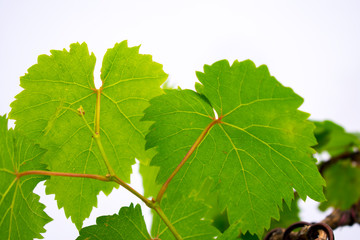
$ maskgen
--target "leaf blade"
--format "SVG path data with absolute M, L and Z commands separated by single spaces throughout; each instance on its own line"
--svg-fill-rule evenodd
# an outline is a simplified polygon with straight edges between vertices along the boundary
M 147 231 L 144 219 L 143 218 L 140 205 L 136 205 L 135 208 L 132 203 L 129 207 L 124 207 L 120 209 L 119 213 L 111 216 L 104 216 L 98 217 L 96 221 L 96 225 L 89 226 L 84 228 L 80 230 L 80 235 L 77 240 L 87 239 L 85 240 L 96 239 L 109 240 L 113 239 L 126 240 L 147 240 L 151 239 L 149 234 Z
M 95 54 L 90 54 L 86 44 L 72 44 L 69 51 L 65 50 L 61 51 L 52 50 L 50 56 L 42 55 L 38 58 L 38 63 L 31 67 L 26 75 L 21 78 L 21 86 L 25 89 L 16 97 L 16 101 L 11 104 L 12 110 L 9 116 L 16 120 L 17 127 L 29 137 L 40 143 L 42 147 L 48 149 L 44 161 L 48 164 L 50 171 L 104 175 L 108 172 L 100 151 L 92 136 L 98 128 L 103 147 L 106 151 L 107 157 L 117 176 L 127 182 L 130 182 L 131 167 L 135 162 L 135 157 L 143 161 L 147 161 L 149 153 L 144 150 L 145 141 L 143 136 L 148 131 L 149 123 L 139 121 L 143 114 L 143 110 L 148 106 L 147 100 L 161 93 L 160 86 L 167 76 L 163 71 L 161 65 L 153 62 L 150 55 L 139 54 L 138 47 L 130 48 L 123 42 L 108 50 L 104 58 L 102 79 L 104 83 L 100 90 L 95 90 L 93 72 L 95 65 Z M 55 194 L 59 209 L 64 207 L 65 213 L 76 225 L 79 230 L 85 218 L 89 217 L 91 211 L 97 204 L 97 196 L 101 190 L 108 195 L 117 184 L 113 183 L 98 182 L 88 179 L 80 179 L 52 177 L 46 183 L 46 194 Z M 142 83 L 128 81 L 120 84 L 115 84 L 111 82 L 117 79 L 123 79 L 119 72 L 125 76 L 131 72 L 137 80 L 142 79 Z M 132 103 L 126 107 L 120 105 L 130 99 Z M 111 56 L 118 52 L 123 53 L 112 60 Z M 140 74 L 145 73 L 152 78 L 145 78 Z M 83 116 L 87 123 L 86 125 L 79 114 Z M 128 94 L 139 94 L 136 98 Z M 100 91 L 100 105 L 97 97 Z M 129 62 L 124 62 L 127 58 Z
M 205 213 L 209 210 L 209 206 L 205 205 L 203 201 L 199 200 L 194 197 L 182 197 L 184 198 L 178 196 L 177 199 L 181 198 L 181 200 L 179 201 L 175 199 L 164 198 L 162 201 L 162 208 L 166 216 L 169 216 L 169 220 L 183 239 L 196 240 L 207 240 L 212 239 L 219 233 L 215 227 L 211 226 L 211 221 L 204 218 Z M 175 239 L 173 235 L 157 214 L 154 214 L 152 229 L 152 235 L 157 238 L 162 239 Z
M 24 239 L 43 238 L 41 234 L 45 232 L 44 225 L 53 220 L 43 211 L 45 206 L 39 202 L 39 196 L 33 193 L 33 190 L 38 183 L 46 179 L 44 176 L 25 176 L 17 180 L 15 173 L 36 169 L 46 170 L 45 166 L 39 162 L 45 151 L 22 136 L 15 130 L 7 130 L 7 120 L 5 116 L 0 118 L 0 217 L 0 225 L 1 239 Z
M 222 211 L 227 207 L 231 224 L 236 223 L 243 232 L 249 231 L 261 236 L 263 229 L 270 227 L 270 217 L 278 219 L 279 215 L 277 208 L 281 206 L 283 198 L 289 205 L 293 195 L 293 187 L 297 190 L 302 199 L 307 195 L 319 201 L 324 200 L 322 190 L 324 181 L 318 172 L 311 154 L 315 139 L 313 135 L 313 126 L 307 119 L 309 115 L 297 110 L 303 100 L 290 89 L 282 86 L 269 72 L 265 66 L 257 68 L 250 60 L 242 62 L 235 61 L 231 67 L 227 61 L 220 61 L 210 66 L 204 66 L 204 73 L 197 73 L 200 83 L 196 87 L 198 94 L 185 92 L 189 90 L 166 91 L 165 95 L 160 96 L 151 101 L 151 106 L 145 111 L 145 119 L 155 121 L 147 137 L 147 147 L 157 146 L 158 153 L 150 164 L 160 166 L 158 182 L 162 183 L 170 171 L 183 157 L 201 131 L 214 119 L 213 109 L 218 113 L 218 124 L 214 125 L 188 161 L 173 180 L 167 191 L 167 195 L 188 194 L 192 189 L 197 190 L 206 177 L 210 176 L 215 180 L 219 195 L 219 205 Z M 187 130 L 192 123 L 198 130 L 188 130 L 186 136 L 174 135 L 174 130 L 162 126 L 176 126 L 178 131 Z M 191 100 L 194 106 L 190 116 L 203 116 L 205 120 L 187 118 L 181 114 L 191 109 Z M 173 149 L 186 149 L 178 153 L 169 152 L 171 142 Z M 161 117 L 160 111 L 163 115 L 169 112 L 175 116 Z M 198 109 L 201 104 L 205 109 Z M 194 99 L 196 95 L 196 100 L 190 98 L 191 93 Z

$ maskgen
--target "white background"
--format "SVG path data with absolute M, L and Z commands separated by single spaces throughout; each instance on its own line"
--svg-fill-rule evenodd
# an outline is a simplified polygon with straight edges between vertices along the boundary
M 211 64 L 219 59 L 238 60 L 252 59 L 257 65 L 266 64 L 270 71 L 283 85 L 291 87 L 306 100 L 301 109 L 312 114 L 312 119 L 321 120 L 330 119 L 340 124 L 350 131 L 360 131 L 360 113 L 359 109 L 360 97 L 360 5 L 359 1 L 301 0 L 273 1 L 269 0 L 205 1 L 138 1 L 94 1 L 86 0 L 38 1 L 10 1 L 0 0 L 0 115 L 8 113 L 15 95 L 20 92 L 19 77 L 25 74 L 27 68 L 36 63 L 38 54 L 49 54 L 49 50 L 68 48 L 71 43 L 85 41 L 98 58 L 94 76 L 98 82 L 102 58 L 107 48 L 111 48 L 115 43 L 127 39 L 130 46 L 142 44 L 140 53 L 152 54 L 154 60 L 163 64 L 172 84 L 192 89 L 196 80 L 195 71 L 201 71 L 204 64 Z M 53 195 L 45 196 L 43 187 L 39 186 L 36 190 L 42 196 L 40 200 L 47 205 L 46 212 L 56 220 L 45 226 L 47 231 L 44 235 L 46 239 L 74 239 L 78 234 L 76 229 L 65 217 L 62 210 L 57 210 Z M 129 205 L 130 201 L 139 202 L 124 191 L 116 191 L 107 198 L 101 195 L 98 206 L 89 219 L 85 221 L 86 225 L 94 224 L 97 216 L 118 212 L 120 205 Z M 316 205 L 311 201 L 310 204 L 302 204 L 304 220 L 317 221 L 325 217 L 314 210 Z M 357 239 L 360 234 L 360 227 L 355 227 L 336 231 L 337 239 Z M 141 190 L 141 179 L 134 175 L 132 185 Z M 149 211 L 143 208 L 147 219 L 149 219 Z

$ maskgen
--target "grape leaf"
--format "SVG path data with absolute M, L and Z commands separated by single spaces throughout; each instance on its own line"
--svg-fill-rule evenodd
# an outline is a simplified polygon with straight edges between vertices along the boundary
M 12 108 L 10 117 L 16 120 L 17 128 L 22 131 L 29 137 L 37 140 L 43 148 L 48 149 L 44 161 L 48 164 L 51 171 L 96 174 L 106 175 L 107 170 L 98 147 L 92 137 L 92 133 L 79 115 L 83 115 L 92 130 L 100 133 L 102 145 L 116 174 L 126 182 L 130 182 L 131 165 L 135 163 L 135 157 L 142 161 L 148 161 L 148 156 L 144 149 L 145 142 L 144 135 L 148 130 L 150 123 L 140 121 L 143 115 L 143 110 L 149 105 L 148 100 L 162 92 L 160 87 L 167 77 L 160 64 L 153 62 L 151 56 L 139 54 L 139 47 L 128 48 L 125 40 L 107 51 L 104 57 L 101 76 L 103 84 L 99 90 L 95 90 L 93 73 L 95 62 L 95 56 L 89 53 L 86 43 L 71 44 L 70 51 L 65 50 L 61 51 L 51 50 L 51 56 L 43 55 L 39 56 L 38 63 L 28 69 L 28 73 L 21 78 L 21 85 L 24 89 L 16 98 L 17 100 L 11 104 Z M 97 205 L 97 195 L 101 190 L 106 194 L 110 193 L 115 185 L 96 181 L 89 179 L 51 177 L 46 183 L 46 194 L 54 194 L 59 208 L 64 207 L 65 213 L 76 225 L 79 230 L 84 219 L 88 217 L 93 207 Z
M 80 230 L 80 235 L 76 240 L 89 240 L 93 239 L 104 240 L 110 240 L 114 239 L 121 240 L 147 240 L 151 239 L 149 234 L 147 231 L 144 219 L 142 215 L 140 204 L 135 206 L 135 209 L 132 203 L 129 207 L 122 207 L 118 213 L 111 216 L 104 216 L 98 217 L 96 221 L 96 225 L 89 226 L 84 228 Z
M 166 90 L 165 94 L 153 99 L 149 108 L 145 110 L 145 120 L 155 121 L 147 137 L 146 148 L 157 147 L 158 154 L 153 158 L 151 165 L 160 166 L 157 182 L 163 183 L 189 150 L 201 133 L 206 133 L 205 137 L 173 180 L 167 190 L 167 195 L 177 195 L 186 194 L 192 189 L 198 189 L 206 177 L 211 176 L 217 184 L 221 209 L 228 208 L 229 220 L 230 224 L 236 224 L 243 233 L 247 231 L 261 236 L 264 228 L 269 228 L 271 218 L 279 219 L 278 207 L 282 204 L 283 198 L 289 205 L 295 188 L 303 200 L 307 195 L 318 201 L 324 201 L 323 188 L 325 183 L 318 171 L 311 155 L 314 151 L 309 147 L 316 144 L 313 132 L 314 125 L 307 120 L 309 114 L 297 110 L 304 100 L 294 93 L 292 89 L 283 87 L 269 72 L 266 66 L 257 67 L 249 60 L 242 62 L 235 61 L 232 66 L 225 60 L 204 67 L 204 73 L 196 73 L 200 83 L 196 87 L 198 93 L 188 90 Z M 219 117 L 214 119 L 214 110 Z
M 278 221 L 273 219 L 271 222 L 271 226 L 270 226 L 269 230 L 271 230 L 275 228 L 286 228 L 290 226 L 292 224 L 296 222 L 300 221 L 300 219 L 299 214 L 300 210 L 298 206 L 298 202 L 299 198 L 295 198 L 291 203 L 290 208 L 288 206 L 284 201 L 283 204 L 283 208 L 281 212 L 280 213 L 280 218 Z
M 259 240 L 259 238 L 258 236 L 254 234 L 249 234 L 251 233 L 247 232 L 244 234 L 240 234 L 240 231 L 237 225 L 232 225 L 220 236 L 219 236 L 218 240 Z
M 156 178 L 158 174 L 159 170 L 159 167 L 155 166 L 150 166 L 147 164 L 140 163 L 140 166 L 139 171 L 142 177 L 143 182 L 144 194 L 144 195 L 146 198 L 151 197 L 155 197 L 156 195 L 159 191 L 161 187 L 162 186 L 156 183 Z
M 326 150 L 330 155 L 335 156 L 339 155 L 345 152 L 351 152 L 354 146 L 360 147 L 360 141 L 358 137 L 354 134 L 348 133 L 342 127 L 338 125 L 333 122 L 325 120 L 327 121 L 320 122 L 314 121 L 316 128 L 314 133 L 318 143 L 314 148 L 320 153 Z
M 46 170 L 45 166 L 39 161 L 45 151 L 32 143 L 23 137 L 15 130 L 8 130 L 6 116 L 0 117 L 0 239 L 23 240 L 38 238 L 43 238 L 40 233 L 45 232 L 44 225 L 52 220 L 44 211 L 44 205 L 39 202 L 39 196 L 33 193 L 33 190 L 38 183 L 47 178 L 43 176 L 27 175 L 17 179 L 15 173 L 30 170 Z
M 352 165 L 351 161 L 347 161 L 343 160 L 336 163 L 332 165 L 324 171 L 324 177 L 327 183 L 327 187 L 325 193 L 327 200 L 319 205 L 320 210 L 325 210 L 330 207 L 338 208 L 342 210 L 348 210 L 355 203 L 360 200 L 360 168 Z
M 205 205 L 203 201 L 197 200 L 194 196 L 190 197 L 183 197 L 179 196 L 176 198 L 181 200 L 177 201 L 174 199 L 164 198 L 162 201 L 162 208 L 165 214 L 183 239 L 196 240 L 205 240 L 214 239 L 219 233 L 215 227 L 211 226 L 211 222 L 207 219 L 203 217 L 208 210 L 209 206 Z M 157 214 L 154 214 L 152 229 L 152 235 L 157 238 L 167 240 L 175 239 L 171 232 Z M 172 203 L 176 202 L 176 204 Z
M 197 192 L 197 198 L 203 200 L 206 204 L 210 206 L 210 210 L 206 213 L 205 217 L 212 219 L 212 225 L 215 227 L 222 233 L 228 228 L 230 224 L 229 223 L 227 209 L 223 210 L 219 205 L 219 198 L 218 194 L 214 190 L 214 183 L 213 179 L 209 178 L 206 178 L 201 187 L 199 192 Z

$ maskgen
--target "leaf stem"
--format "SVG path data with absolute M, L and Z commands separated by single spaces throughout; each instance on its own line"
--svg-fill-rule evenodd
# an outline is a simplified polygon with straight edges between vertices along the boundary
M 85 124 L 92 134 L 93 135 L 95 135 L 95 133 L 88 123 L 84 116 L 84 113 L 80 111 L 84 111 L 83 110 L 82 106 L 80 106 L 78 114 L 80 115 L 83 120 Z
M 24 176 L 29 175 L 36 175 L 55 176 L 70 177 L 85 178 L 89 178 L 102 181 L 108 182 L 112 181 L 117 183 L 121 186 L 123 187 L 142 200 L 145 204 L 151 208 L 154 208 L 154 203 L 139 193 L 125 182 L 117 176 L 110 176 L 108 175 L 106 176 L 91 174 L 67 173 L 61 172 L 55 172 L 39 170 L 29 170 L 31 171 L 27 171 L 19 173 L 16 172 L 15 174 L 18 179 Z
M 150 208 L 154 209 L 158 214 L 172 233 L 177 240 L 182 240 L 181 236 L 179 235 L 174 227 L 168 219 L 160 207 L 157 203 L 146 198 L 117 176 L 106 175 L 106 176 L 91 174 L 68 173 L 60 172 L 56 172 L 37 170 L 29 170 L 31 171 L 20 172 L 22 173 L 15 172 L 16 178 L 18 179 L 24 176 L 29 175 L 37 175 L 54 176 L 71 177 L 84 178 L 88 178 L 102 181 L 107 182 L 115 182 L 126 189 L 137 197 L 141 200 Z M 15 180 L 14 178 L 14 182 L 11 184 L 14 184 Z
M 111 166 L 108 159 L 103 146 L 101 141 L 100 136 L 99 134 L 95 133 L 95 135 L 93 137 L 98 146 L 103 159 L 106 166 L 108 170 L 108 172 L 111 176 L 115 176 L 116 175 L 115 172 Z
M 165 214 L 162 210 L 159 205 L 155 205 L 153 209 L 154 209 L 163 221 L 167 226 L 170 231 L 171 231 L 174 236 L 176 240 L 182 240 L 182 238 L 178 233 L 175 228 L 171 223 Z
M 103 159 L 106 166 L 111 177 L 116 175 L 115 172 L 111 166 L 106 154 L 100 138 L 100 104 L 102 88 L 101 86 L 100 89 L 96 89 L 94 90 L 96 93 L 96 98 L 95 117 L 95 132 L 92 131 L 93 135 L 93 137 L 95 140 L 98 146 Z
M 200 144 L 211 128 L 216 124 L 221 122 L 222 117 L 218 118 L 220 119 L 215 119 L 207 126 L 196 140 L 195 142 L 179 164 L 166 181 L 161 188 L 156 198 L 156 202 L 160 203 L 163 196 L 169 184 L 174 177 L 179 171 L 186 162 L 190 157 L 195 150 Z
M 30 170 L 32 171 L 27 171 L 19 173 L 15 173 L 16 177 L 19 178 L 28 175 L 38 175 L 55 176 L 72 177 L 85 178 L 89 178 L 97 180 L 104 181 L 108 182 L 111 181 L 108 177 L 100 175 L 90 174 L 69 173 L 59 172 L 44 171 L 40 170 Z
M 177 240 L 182 240 L 182 238 L 168 219 L 165 214 L 162 210 L 159 204 L 160 203 L 153 200 L 150 200 L 138 192 L 116 175 L 115 172 L 111 166 L 100 138 L 100 103 L 102 87 L 99 89 L 93 89 L 96 94 L 95 121 L 95 131 L 91 128 L 84 116 L 85 112 L 82 106 L 81 106 L 76 110 L 70 108 L 68 109 L 80 115 L 88 129 L 90 130 L 96 143 L 99 148 L 101 154 L 108 171 L 108 173 L 106 176 L 91 174 L 69 173 L 60 172 L 56 172 L 37 170 L 32 170 L 18 173 L 20 172 L 11 173 L 16 175 L 16 180 L 24 176 L 31 175 L 59 176 L 65 177 L 88 178 L 106 182 L 115 182 L 126 189 L 141 200 L 150 208 L 155 210 L 171 232 Z M 205 137 L 206 132 L 217 122 L 214 120 L 208 127 L 207 131 L 202 133 Z M 198 146 L 202 140 L 199 140 Z M 175 175 L 178 170 L 172 174 Z M 169 183 L 173 177 L 173 175 L 169 181 L 168 179 Z M 164 193 L 167 187 L 163 191 Z
M 153 208 L 154 210 L 154 203 L 148 199 L 143 196 L 143 195 L 138 192 L 125 182 L 117 176 L 112 176 L 111 179 L 111 181 L 113 181 L 117 183 L 121 186 L 123 187 L 136 196 L 146 204 L 149 208 Z
M 96 101 L 95 118 L 95 132 L 96 134 L 100 134 L 100 103 L 101 97 L 102 87 L 99 89 L 94 90 L 96 91 Z
M 95 91 L 97 95 L 96 99 L 95 118 L 95 132 L 93 136 L 98 146 L 104 161 L 109 173 L 109 179 L 117 183 L 126 189 L 137 197 L 141 200 L 150 208 L 154 209 L 159 215 L 164 222 L 177 240 L 182 240 L 181 236 L 179 235 L 174 227 L 168 219 L 158 204 L 157 206 L 156 204 L 157 203 L 146 198 L 117 176 L 111 166 L 108 159 L 101 141 L 100 136 L 100 104 L 102 88 L 101 86 L 100 89 L 96 89 Z

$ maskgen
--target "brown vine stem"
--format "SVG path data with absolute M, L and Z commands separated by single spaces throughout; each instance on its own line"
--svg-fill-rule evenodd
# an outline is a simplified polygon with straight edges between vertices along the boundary
M 313 226 L 315 225 L 319 226 L 320 224 L 324 224 L 333 230 L 343 226 L 351 226 L 356 223 L 360 224 L 360 201 L 356 202 L 349 210 L 344 210 L 336 209 L 329 215 L 323 220 L 316 224 L 312 224 Z M 314 238 L 309 238 L 308 232 L 311 231 L 311 224 L 308 226 L 306 226 L 300 229 L 300 231 L 294 232 L 292 231 L 288 234 L 287 239 L 294 240 L 305 240 L 316 239 Z M 269 232 L 265 238 L 267 240 L 284 240 L 284 235 L 287 229 L 281 228 L 276 228 Z M 324 228 L 320 228 L 318 232 L 319 236 L 317 239 L 321 239 L 320 235 L 324 235 Z M 312 228 L 316 230 L 318 228 Z M 326 237 L 329 234 L 325 234 Z M 326 240 L 326 238 L 321 238 Z
M 352 162 L 360 164 L 360 152 L 358 151 L 354 151 L 356 152 L 347 152 L 337 156 L 333 157 L 329 160 L 320 164 L 319 167 L 319 171 L 322 175 L 324 172 L 327 168 L 341 160 L 343 160 L 350 159 Z
M 179 171 L 186 162 L 190 157 L 195 150 L 200 144 L 204 138 L 213 126 L 218 123 L 222 123 L 221 122 L 222 117 L 217 118 L 219 119 L 215 119 L 207 126 L 196 140 L 195 142 L 187 153 L 182 160 L 169 177 L 163 185 L 160 190 L 157 196 L 155 201 L 160 204 L 160 203 L 165 192 L 169 184 L 174 177 Z

